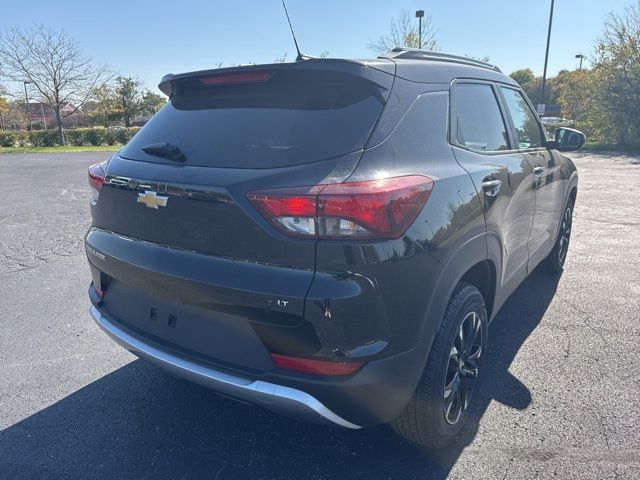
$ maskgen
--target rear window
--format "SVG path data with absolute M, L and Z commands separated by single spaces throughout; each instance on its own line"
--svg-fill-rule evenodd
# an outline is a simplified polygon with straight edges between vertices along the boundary
M 509 141 L 506 126 L 492 88 L 489 84 L 458 84 L 454 89 L 455 101 L 455 118 L 458 144 L 477 150 L 488 152 L 509 150 Z
M 144 152 L 142 148 L 150 144 L 169 143 L 178 147 L 186 158 L 187 165 L 244 168 L 270 168 L 309 163 L 342 155 L 363 147 L 385 103 L 379 86 L 361 77 L 333 72 L 288 70 L 276 70 L 267 81 L 248 84 L 204 86 L 197 80 L 183 81 L 177 94 L 142 128 L 122 151 L 121 156 L 130 159 L 162 163 L 171 161 Z

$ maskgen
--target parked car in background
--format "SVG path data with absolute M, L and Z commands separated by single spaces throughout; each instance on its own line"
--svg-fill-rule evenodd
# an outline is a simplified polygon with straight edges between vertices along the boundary
M 557 125 L 561 122 L 561 118 L 557 117 L 541 117 L 540 119 L 544 126 L 545 125 Z
M 159 87 L 171 99 L 111 161 L 90 167 L 92 225 L 85 238 L 91 273 L 91 314 L 100 327 L 124 348 L 173 374 L 201 384 L 228 396 L 298 418 L 354 429 L 387 423 L 415 444 L 439 448 L 453 441 L 469 417 L 488 348 L 488 326 L 508 297 L 540 263 L 553 272 L 562 270 L 567 254 L 578 179 L 573 163 L 561 152 L 578 149 L 586 139 L 580 132 L 560 127 L 553 141 L 546 140 L 539 118 L 518 85 L 492 65 L 454 55 L 401 48 L 373 60 L 311 59 L 296 62 L 209 70 L 164 77 Z

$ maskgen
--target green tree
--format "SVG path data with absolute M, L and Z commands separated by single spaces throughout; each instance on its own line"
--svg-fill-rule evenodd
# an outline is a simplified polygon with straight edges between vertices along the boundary
M 8 102 L 6 98 L 2 96 L 0 96 L 0 130 L 5 130 L 5 119 L 9 110 L 9 106 Z
M 8 112 L 9 106 L 8 101 L 5 97 L 6 93 L 7 93 L 6 88 L 1 82 L 0 84 L 0 131 L 5 130 L 5 119 Z
M 541 77 L 535 75 L 529 67 L 524 69 L 516 70 L 510 74 L 510 77 L 516 81 L 522 88 L 533 105 L 536 106 L 540 103 Z M 556 92 L 554 88 L 553 79 L 547 79 L 545 96 L 546 96 L 546 104 L 556 104 L 558 100 Z
M 0 112 L 2 127 L 2 129 L 15 129 L 24 128 L 25 125 L 28 125 L 28 119 L 25 110 L 24 100 L 9 100 L 5 97 L 0 97 Z
M 85 105 L 83 111 L 88 121 L 89 125 L 94 126 L 108 126 L 119 121 L 121 117 L 121 113 L 116 94 L 114 88 L 110 85 L 105 84 L 95 89 L 92 96 L 92 100 Z
M 540 89 L 541 79 L 535 76 L 530 68 L 523 69 L 517 70 L 510 74 L 510 77 L 516 81 L 522 88 L 531 102 L 535 105 L 539 104 L 540 94 Z
M 153 116 L 156 112 L 166 104 L 166 99 L 164 96 L 154 93 L 147 89 L 142 95 L 139 111 L 142 116 L 149 117 Z
M 118 104 L 121 116 L 126 128 L 131 126 L 131 119 L 140 112 L 142 97 L 142 84 L 138 79 L 130 77 L 124 77 L 118 76 L 116 80 L 115 92 L 118 100 Z
M 597 141 L 606 141 L 616 136 L 612 111 L 608 108 L 603 98 L 602 81 L 597 70 L 585 70 L 561 71 L 552 81 L 558 97 L 558 103 L 561 105 L 564 125 L 579 129 L 584 132 L 589 139 Z
M 640 141 L 640 0 L 637 0 L 634 4 L 626 8 L 622 15 L 610 14 L 605 22 L 602 34 L 597 43 L 594 69 L 600 84 L 601 99 L 610 113 L 617 142 L 621 144 Z

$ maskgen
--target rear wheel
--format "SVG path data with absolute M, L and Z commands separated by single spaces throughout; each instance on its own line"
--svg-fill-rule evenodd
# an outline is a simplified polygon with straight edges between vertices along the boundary
M 401 415 L 393 421 L 392 428 L 399 434 L 415 444 L 432 448 L 442 448 L 451 443 L 466 424 L 473 406 L 480 369 L 487 345 L 487 314 L 483 298 L 478 289 L 471 285 L 460 283 L 454 291 L 446 309 L 441 326 L 435 337 L 421 380 L 411 400 Z
M 567 255 L 571 235 L 572 225 L 573 201 L 570 199 L 564 210 L 561 224 L 555 244 L 551 252 L 544 261 L 545 268 L 548 272 L 557 273 L 562 271 Z

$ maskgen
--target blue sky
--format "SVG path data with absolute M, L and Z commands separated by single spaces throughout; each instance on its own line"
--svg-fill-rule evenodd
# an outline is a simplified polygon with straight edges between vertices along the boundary
M 220 62 L 227 64 L 270 62 L 286 53 L 288 62 L 295 58 L 295 51 L 279 0 L 177 1 L 67 0 L 55 1 L 32 0 L 28 2 L 3 1 L 1 25 L 20 27 L 43 23 L 66 30 L 79 41 L 85 54 L 123 75 L 139 77 L 146 85 L 154 90 L 162 75 L 212 67 Z M 438 30 L 437 40 L 442 51 L 479 57 L 487 56 L 506 73 L 527 66 L 538 74 L 542 73 L 550 0 L 322 0 L 288 0 L 287 4 L 302 51 L 313 56 L 328 51 L 332 57 L 363 58 L 373 55 L 366 47 L 367 42 L 388 31 L 390 19 L 401 11 L 423 9 L 431 15 Z M 590 54 L 608 11 L 620 13 L 635 0 L 556 0 L 549 64 L 550 76 L 562 68 L 576 68 L 575 53 Z

